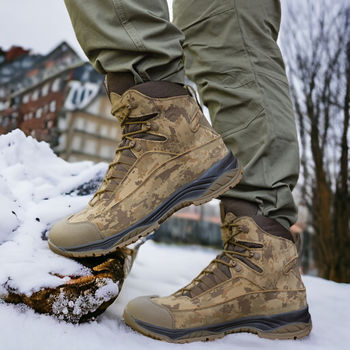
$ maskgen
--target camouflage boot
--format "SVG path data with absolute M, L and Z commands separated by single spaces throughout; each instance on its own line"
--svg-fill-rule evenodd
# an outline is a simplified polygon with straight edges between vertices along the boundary
M 80 212 L 65 218 L 54 225 L 49 234 L 49 246 L 56 253 L 70 257 L 86 257 L 103 255 L 134 242 L 152 232 L 175 211 L 192 204 L 199 205 L 219 196 L 238 183 L 244 171 L 234 156 L 226 147 L 222 139 L 212 128 L 203 114 L 199 106 L 187 90 L 181 86 L 170 82 L 149 82 L 132 87 L 120 95 L 116 92 L 111 92 L 112 113 L 118 120 L 123 131 L 122 139 L 113 161 L 110 165 L 102 183 L 87 207 Z
M 229 211 L 223 220 L 222 235 L 225 250 L 205 268 L 189 285 L 168 297 L 158 297 L 152 296 L 136 298 L 129 303 L 124 311 L 124 320 L 133 329 L 149 337 L 175 343 L 183 343 L 195 341 L 205 341 L 220 338 L 230 333 L 247 332 L 258 334 L 261 338 L 278 339 L 294 339 L 304 337 L 310 333 L 312 326 L 306 298 L 305 290 L 298 267 L 298 257 L 296 249 L 289 232 L 274 220 L 253 215 L 237 217 Z

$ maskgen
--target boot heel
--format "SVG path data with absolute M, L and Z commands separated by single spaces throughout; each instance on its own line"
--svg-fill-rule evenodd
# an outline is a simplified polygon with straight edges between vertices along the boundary
M 194 205 L 198 206 L 208 202 L 213 199 L 218 197 L 226 192 L 231 188 L 235 187 L 240 181 L 242 178 L 244 170 L 242 165 L 239 165 L 239 170 L 233 170 L 229 171 L 218 178 L 208 189 L 203 195 L 196 200 L 192 201 Z
M 311 332 L 312 328 L 312 323 L 311 320 L 308 324 L 302 323 L 296 323 L 283 326 L 272 331 L 258 331 L 257 333 L 260 338 L 285 340 L 286 339 L 298 339 L 307 336 Z

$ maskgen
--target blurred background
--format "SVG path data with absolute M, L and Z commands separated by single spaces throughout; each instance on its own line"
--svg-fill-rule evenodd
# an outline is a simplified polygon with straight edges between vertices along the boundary
M 340 282 L 350 283 L 350 206 L 349 183 L 350 55 L 350 0 L 282 0 L 282 21 L 279 41 L 285 60 L 287 73 L 290 83 L 300 141 L 301 167 L 300 179 L 294 194 L 299 210 L 299 220 L 291 229 L 301 237 L 300 260 L 302 272 Z M 75 37 L 63 0 L 0 0 L 0 136 L 18 128 L 28 135 L 48 143 L 57 155 L 70 162 L 89 160 L 96 162 L 110 162 L 121 138 L 121 131 L 110 111 L 110 104 L 102 85 L 104 77 L 96 72 L 87 61 Z M 221 248 L 219 201 L 215 200 L 203 206 L 186 208 L 178 212 L 165 222 L 152 236 L 153 240 L 174 244 L 191 244 Z

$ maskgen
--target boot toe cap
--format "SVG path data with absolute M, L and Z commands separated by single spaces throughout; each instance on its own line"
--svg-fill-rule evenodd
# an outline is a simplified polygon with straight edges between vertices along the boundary
M 130 301 L 125 309 L 125 313 L 127 312 L 132 317 L 134 321 L 140 321 L 154 326 L 171 329 L 174 329 L 174 320 L 171 311 L 167 308 L 152 301 L 153 298 L 156 298 L 153 296 L 142 296 L 144 297 L 139 297 Z
M 89 243 L 103 239 L 103 237 L 96 224 L 88 221 L 78 222 L 73 223 L 68 221 L 71 216 L 69 216 L 62 219 L 55 224 L 51 229 L 49 235 L 49 241 L 53 244 L 58 247 L 65 248 L 77 246 Z

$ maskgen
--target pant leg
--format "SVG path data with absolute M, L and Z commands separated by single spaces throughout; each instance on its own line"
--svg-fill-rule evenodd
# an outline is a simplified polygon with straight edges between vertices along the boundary
M 135 83 L 140 83 L 152 80 L 165 80 L 184 84 L 183 52 L 182 47 L 184 36 L 182 32 L 169 21 L 168 5 L 166 0 L 65 0 L 66 5 L 78 40 L 88 58 L 97 71 L 103 74 L 110 72 L 132 72 L 135 77 Z
M 281 13 L 279 0 L 174 0 L 174 22 L 185 34 L 184 50 L 186 75 L 196 83 L 203 102 L 209 109 L 213 126 L 222 136 L 226 144 L 244 165 L 245 172 L 241 183 L 224 196 L 243 199 L 259 203 L 259 214 L 273 218 L 288 228 L 297 220 L 297 212 L 291 192 L 296 184 L 299 172 L 299 153 L 295 122 L 283 60 L 278 46 L 276 42 L 279 30 Z

